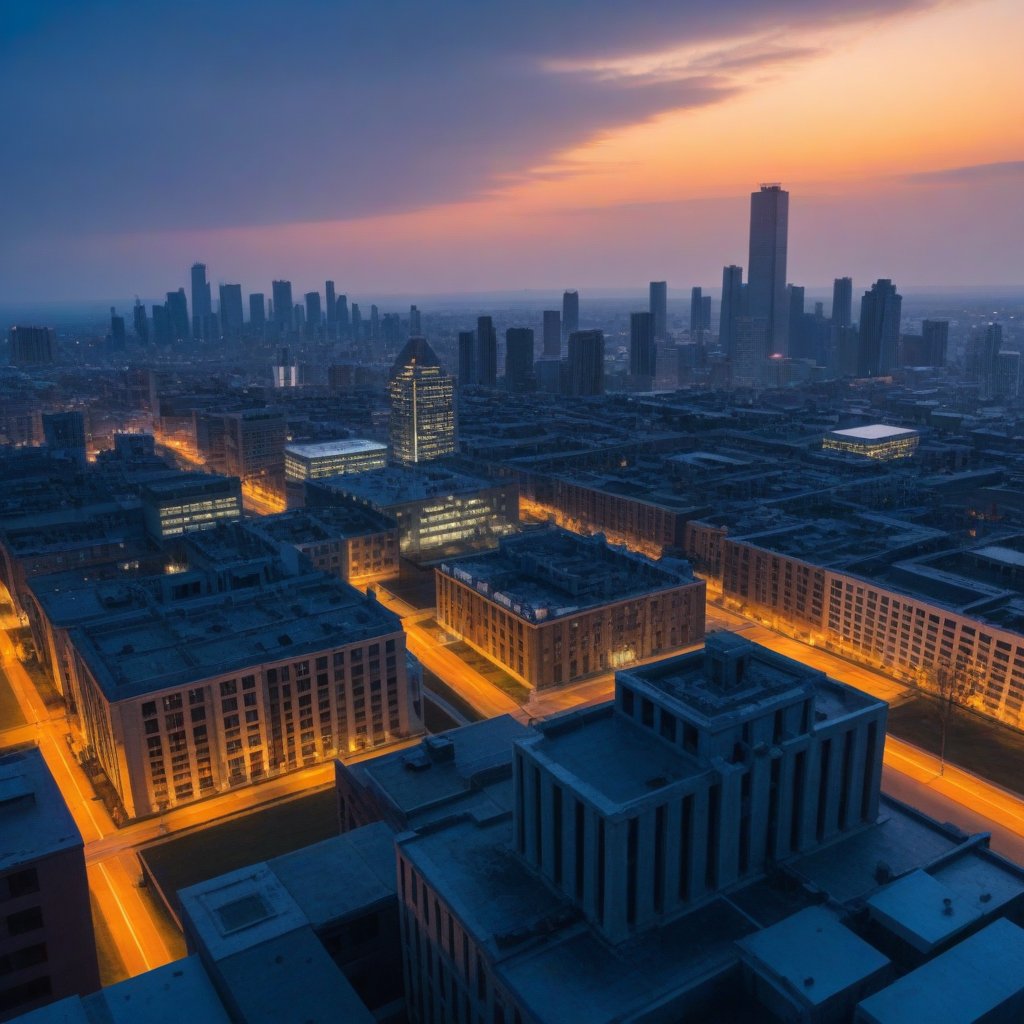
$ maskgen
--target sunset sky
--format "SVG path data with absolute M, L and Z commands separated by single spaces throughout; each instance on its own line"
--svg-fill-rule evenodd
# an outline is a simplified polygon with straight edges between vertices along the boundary
M 592 0 L 293 2 L 110 2 L 15 0 L 0 12 L 0 137 L 4 151 L 0 208 L 0 303 L 157 295 L 186 283 L 189 264 L 205 261 L 212 281 L 241 281 L 245 291 L 268 290 L 272 277 L 291 278 L 298 294 L 333 277 L 340 291 L 369 295 L 575 287 L 636 288 L 665 277 L 672 288 L 718 287 L 723 263 L 746 263 L 748 194 L 761 181 L 780 181 L 791 193 L 789 278 L 813 288 L 851 274 L 857 288 L 880 276 L 900 285 L 1024 285 L 1024 6 L 1019 0 L 947 2 L 764 0 Z

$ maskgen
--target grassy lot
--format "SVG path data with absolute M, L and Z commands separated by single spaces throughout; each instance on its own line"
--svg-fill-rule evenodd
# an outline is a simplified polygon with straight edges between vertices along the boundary
M 25 724 L 26 720 L 23 714 L 5 673 L 0 670 L 0 730 L 15 728 Z
M 947 760 L 1004 788 L 1024 794 L 1024 734 L 954 707 L 949 714 L 946 750 Z M 941 740 L 942 703 L 919 694 L 889 709 L 889 730 L 892 734 L 934 754 L 939 755 Z
M 293 851 L 338 834 L 337 806 L 334 788 L 287 801 L 228 821 L 222 824 L 188 833 L 178 838 L 150 845 L 139 856 L 154 876 L 176 913 L 176 894 L 178 890 L 231 871 Z
M 90 893 L 91 908 L 101 985 L 105 987 L 126 979 L 129 975 L 124 963 L 119 953 L 106 920 L 94 896 Z
M 532 691 L 494 663 L 480 654 L 464 641 L 458 641 L 449 645 L 449 649 L 456 654 L 477 672 L 519 704 L 525 704 L 529 699 Z
M 446 684 L 430 670 L 424 669 L 423 676 L 423 686 L 437 694 L 466 718 L 470 722 L 479 721 L 484 717 L 453 689 Z

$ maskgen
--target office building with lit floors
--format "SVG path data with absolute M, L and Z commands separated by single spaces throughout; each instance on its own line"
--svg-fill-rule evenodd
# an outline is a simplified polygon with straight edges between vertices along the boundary
M 82 838 L 38 747 L 23 747 L 0 751 L 0 1022 L 64 997 L 92 992 L 100 986 Z
M 388 383 L 388 395 L 390 407 L 389 436 L 392 455 L 398 463 L 415 464 L 450 455 L 456 451 L 455 387 L 453 378 L 445 373 L 427 340 L 421 337 L 412 337 L 407 343 L 393 364 Z
M 571 682 L 694 643 L 703 638 L 705 622 L 705 583 L 694 576 L 688 562 L 666 558 L 657 561 L 608 545 L 602 536 L 582 537 L 554 526 L 503 540 L 497 552 L 441 564 L 436 570 L 436 611 L 438 623 L 530 686 L 544 688 Z
M 288 508 L 299 508 L 304 504 L 305 484 L 307 480 L 367 471 L 386 467 L 388 450 L 386 445 L 376 441 L 354 438 L 335 441 L 287 445 L 284 450 L 285 483 Z
M 190 473 L 169 472 L 163 477 L 146 482 L 139 488 L 148 535 L 158 542 L 190 533 L 213 528 L 221 523 L 241 520 L 242 514 L 241 486 L 238 478 L 198 472 Z
M 418 664 L 406 657 L 405 636 L 397 616 L 342 582 L 319 572 L 227 593 L 202 597 L 177 605 L 147 605 L 69 629 L 79 713 L 89 747 L 116 791 L 128 817 L 139 817 L 339 755 L 373 748 L 421 731 Z

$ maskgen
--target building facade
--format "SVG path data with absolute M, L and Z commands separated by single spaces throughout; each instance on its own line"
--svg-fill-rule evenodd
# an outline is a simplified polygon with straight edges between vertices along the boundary
M 531 687 L 544 688 L 563 684 L 697 642 L 704 633 L 704 583 L 694 577 L 687 563 L 664 560 L 660 563 L 608 546 L 603 537 L 584 538 L 554 527 L 504 540 L 498 553 L 441 565 L 436 571 L 437 621 Z
M 430 461 L 453 453 L 456 449 L 456 426 L 453 379 L 446 374 L 425 338 L 415 337 L 410 339 L 393 364 L 388 384 L 388 394 L 390 406 L 389 434 L 392 457 L 401 464 L 414 464 Z

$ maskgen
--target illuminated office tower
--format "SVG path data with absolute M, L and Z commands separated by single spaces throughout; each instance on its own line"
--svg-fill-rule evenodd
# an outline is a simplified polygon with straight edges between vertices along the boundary
M 834 279 L 832 309 L 831 317 L 833 326 L 838 327 L 849 327 L 852 323 L 852 279 L 848 277 Z
M 505 335 L 505 387 L 510 392 L 525 392 L 531 389 L 533 374 L 534 352 L 534 331 L 529 328 L 508 328 Z
M 860 312 L 858 366 L 856 371 L 860 377 L 886 375 L 896 366 L 897 348 L 899 338 L 902 300 L 891 280 L 880 278 L 862 298 Z
M 649 283 L 649 311 L 653 319 L 653 325 L 654 339 L 658 341 L 667 339 L 667 281 L 657 281 Z
M 770 352 L 787 354 L 786 277 L 789 193 L 776 184 L 763 184 L 758 192 L 751 193 L 748 275 L 748 315 L 766 320 Z
M 602 330 L 588 330 L 586 331 L 575 331 L 569 336 L 568 351 L 568 381 L 569 393 L 574 396 L 600 395 L 604 393 L 604 336 Z
M 561 353 L 561 314 L 559 310 L 544 310 L 543 315 L 543 357 L 548 358 L 558 358 Z
M 266 310 L 265 297 L 263 293 L 254 293 L 249 295 L 249 316 L 250 324 L 253 329 L 262 328 L 266 322 Z
M 211 288 L 206 276 L 206 265 L 198 262 L 192 265 L 190 275 L 192 316 L 192 334 L 198 340 L 206 337 L 203 326 L 207 317 L 212 313 L 212 307 Z
M 445 373 L 427 340 L 422 337 L 411 337 L 393 364 L 388 384 L 388 393 L 390 408 L 389 437 L 393 458 L 400 463 L 413 464 L 429 461 L 453 453 L 456 448 L 456 438 L 453 378 Z
M 723 268 L 723 276 L 719 334 L 719 345 L 729 358 L 735 358 L 736 325 L 737 318 L 742 315 L 743 291 L 743 269 L 736 265 L 730 265 Z
M 497 346 L 496 333 L 491 316 L 480 316 L 477 322 L 475 362 L 476 382 L 479 386 L 491 388 L 496 387 L 497 371 Z
M 221 284 L 219 288 L 219 311 L 221 332 L 225 338 L 236 338 L 241 335 L 244 319 L 243 314 L 242 293 L 241 284 Z
M 576 290 L 568 290 L 563 293 L 562 316 L 562 335 L 567 338 L 573 333 L 579 331 L 579 296 Z
M 282 280 L 272 282 L 272 296 L 274 320 L 280 330 L 290 330 L 293 325 L 293 307 L 291 282 Z
M 650 387 L 656 372 L 655 317 L 651 312 L 635 312 L 630 314 L 630 376 L 636 381 L 641 381 L 644 387 Z

